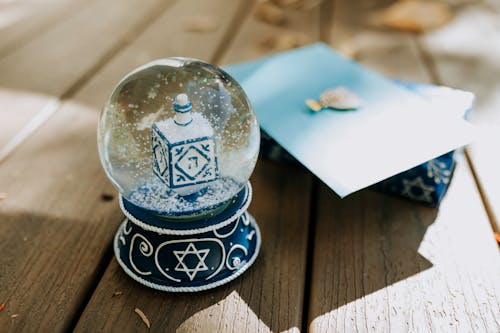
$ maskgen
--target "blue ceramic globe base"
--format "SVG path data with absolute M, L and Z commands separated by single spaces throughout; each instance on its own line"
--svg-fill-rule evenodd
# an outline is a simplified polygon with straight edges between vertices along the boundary
M 118 229 L 114 241 L 114 250 L 118 263 L 130 277 L 148 287 L 169 292 L 193 292 L 214 288 L 235 279 L 253 264 L 259 252 L 261 241 L 260 231 L 254 219 L 247 211 L 252 193 L 250 183 L 248 183 L 223 211 L 211 217 L 196 221 L 166 220 L 150 214 L 120 197 L 120 205 L 127 218 Z

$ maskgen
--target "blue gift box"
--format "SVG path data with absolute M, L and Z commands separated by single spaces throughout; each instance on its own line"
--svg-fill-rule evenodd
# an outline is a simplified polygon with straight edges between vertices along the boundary
M 463 118 L 465 110 L 470 108 L 473 98 L 471 93 L 446 88 L 394 82 L 338 54 L 327 45 L 319 43 L 256 60 L 226 67 L 227 71 L 242 85 L 252 103 L 262 129 L 276 141 L 263 137 L 262 156 L 277 159 L 290 159 L 291 155 L 342 198 L 350 194 L 380 182 L 467 144 L 473 140 L 476 134 L 474 128 Z M 356 94 L 362 101 L 361 107 L 346 111 L 324 110 L 320 112 L 309 112 L 304 102 L 319 95 L 324 89 L 342 87 Z M 437 206 L 442 192 L 437 193 L 438 199 L 433 200 L 423 176 L 431 173 L 428 177 L 434 185 L 436 177 L 451 176 L 452 165 L 449 172 L 432 173 L 436 167 L 450 168 L 448 164 L 436 163 L 423 173 L 421 179 L 407 179 L 400 187 L 388 186 L 392 190 Z M 286 150 L 290 155 L 284 154 L 276 143 Z
M 372 188 L 382 192 L 396 195 L 431 206 L 437 207 L 445 195 L 452 177 L 455 165 L 454 150 L 376 184 Z M 466 110 L 462 116 L 466 118 L 472 108 L 474 97 L 472 93 L 447 87 L 396 81 L 398 83 L 410 91 L 419 95 L 433 103 L 443 103 L 444 108 L 451 100 L 454 103 L 460 103 L 463 107 L 457 110 Z M 263 158 L 294 163 L 298 163 L 289 153 L 280 146 L 268 135 L 262 131 L 261 147 L 260 153 Z

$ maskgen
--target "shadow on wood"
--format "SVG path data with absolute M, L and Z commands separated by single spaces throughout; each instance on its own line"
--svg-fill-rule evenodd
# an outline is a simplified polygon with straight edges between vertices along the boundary
M 309 313 L 309 324 L 322 315 L 332 312 L 349 303 L 355 301 L 430 268 L 432 264 L 419 253 L 419 247 L 428 227 L 436 220 L 437 209 L 416 205 L 408 201 L 369 191 L 360 192 L 342 201 L 334 196 L 330 190 L 323 185 L 319 192 L 317 223 L 314 246 L 313 268 L 311 282 L 311 305 Z
M 4 236 L 0 246 L 0 301 L 5 307 L 0 316 L 0 327 L 2 332 L 36 331 L 41 332 L 68 331 L 73 325 L 74 317 L 81 312 L 81 305 L 85 303 L 88 296 L 88 290 L 93 289 L 108 263 L 111 256 L 111 244 L 112 234 L 96 232 L 95 224 L 90 228 L 86 217 L 82 216 L 78 219 L 71 219 L 64 216 L 37 214 L 30 212 L 6 211 L 0 208 L 0 234 Z M 110 244 L 96 248 L 95 244 Z M 101 209 L 96 207 L 96 212 Z

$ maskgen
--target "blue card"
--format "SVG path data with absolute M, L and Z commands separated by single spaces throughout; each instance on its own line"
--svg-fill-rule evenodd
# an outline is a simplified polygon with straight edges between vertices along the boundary
M 318 43 L 251 62 L 229 66 L 225 68 L 242 86 L 248 95 L 262 128 L 285 149 L 333 190 L 342 197 L 397 174 L 466 144 L 472 140 L 474 133 L 473 127 L 462 118 L 464 110 L 456 110 L 457 104 L 445 108 L 430 103 L 420 96 L 336 53 L 325 44 Z M 304 103 L 306 99 L 317 99 L 324 89 L 340 86 L 345 87 L 359 96 L 363 101 L 363 107 L 352 111 L 340 111 L 326 110 L 316 113 L 310 111 Z

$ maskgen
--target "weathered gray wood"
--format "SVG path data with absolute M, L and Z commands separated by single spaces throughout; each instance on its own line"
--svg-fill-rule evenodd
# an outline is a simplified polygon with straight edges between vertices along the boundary
M 482 127 L 480 131 L 483 135 L 468 150 L 483 196 L 484 200 L 496 231 L 500 230 L 500 165 L 500 155 L 496 153 L 498 149 L 500 140 L 500 117 L 498 111 L 500 107 L 500 96 L 498 92 L 500 88 L 500 68 L 499 64 L 500 48 L 500 3 L 493 1 L 478 1 L 470 3 L 465 3 L 457 8 L 454 19 L 446 26 L 438 30 L 423 36 L 419 39 L 423 52 L 427 55 L 435 76 L 439 83 L 472 91 L 476 96 L 474 111 L 471 115 L 471 120 Z
M 103 193 L 115 193 L 105 178 L 97 158 L 95 134 L 98 110 L 74 101 L 67 101 L 62 110 L 56 113 L 49 122 L 17 148 L 10 158 L 3 160 L 0 170 L 0 185 L 2 196 L 0 203 L 0 249 L 6 254 L 0 257 L 0 301 L 6 307 L 0 314 L 0 331 L 65 331 L 73 326 L 97 278 L 111 257 L 110 244 L 114 229 L 122 216 L 115 200 L 110 202 L 101 198 Z M 0 79 L 7 95 L 22 96 L 13 101 L 6 98 L 12 106 L 0 123 L 7 128 L 20 123 L 19 118 L 28 118 L 32 109 L 42 113 L 46 101 L 57 101 L 59 96 L 66 94 L 75 83 L 91 73 L 91 68 L 99 62 L 104 54 L 120 47 L 124 37 L 148 22 L 143 21 L 169 3 L 157 1 L 138 2 L 110 13 L 117 3 L 103 1 L 90 4 L 85 10 L 62 23 L 61 27 L 41 35 L 13 53 L 19 56 L 18 62 L 9 56 L 0 61 L 3 74 Z M 79 45 L 75 40 L 83 24 L 94 18 L 96 29 L 80 34 Z M 73 72 L 58 64 L 62 59 L 77 66 Z M 31 110 L 15 118 L 9 115 L 26 106 Z M 22 74 L 35 64 L 41 67 L 31 76 Z M 126 18 L 129 23 L 125 29 L 123 23 Z M 43 95 L 52 92 L 56 97 Z M 59 58 L 52 59 L 54 51 Z M 108 38 L 111 33 L 118 39 Z M 25 94 L 35 97 L 25 98 Z M 57 51 L 51 48 L 58 45 Z
M 121 1 L 115 0 L 100 0 L 91 3 L 77 14 L 46 32 L 0 60 L 0 85 L 7 88 L 46 94 L 50 96 L 61 96 L 85 74 L 94 68 L 99 62 L 106 61 L 108 56 L 112 55 L 115 47 L 123 44 L 129 36 L 134 34 L 139 29 L 148 24 L 152 16 L 163 8 L 159 0 L 136 1 L 132 0 Z
M 88 5 L 90 1 L 74 0 L 41 0 L 35 1 L 24 0 L 10 1 L 0 4 L 0 58 L 24 44 L 28 41 L 35 38 L 42 33 L 57 25 L 82 8 L 85 4 Z
M 270 162 L 260 162 L 252 178 L 254 197 L 250 210 L 259 223 L 264 241 L 260 255 L 253 267 L 241 277 L 226 286 L 210 291 L 188 295 L 156 292 L 140 286 L 125 275 L 113 259 L 84 312 L 76 330 L 85 332 L 119 330 L 129 331 L 146 330 L 146 326 L 133 310 L 137 307 L 142 310 L 151 322 L 151 330 L 171 332 L 259 332 L 295 330 L 301 327 L 303 306 L 309 214 L 310 208 L 311 178 L 303 170 Z M 248 10 L 243 10 L 244 17 L 236 17 L 238 24 L 230 27 L 232 34 L 242 19 L 246 19 L 223 58 L 236 60 L 241 48 L 250 50 L 252 46 L 246 38 L 258 24 Z M 125 54 L 139 54 L 146 40 L 151 41 L 162 37 L 158 27 L 142 36 L 104 70 L 105 76 L 115 76 L 119 64 L 125 64 Z M 170 56 L 175 50 L 181 54 L 211 60 L 211 53 L 202 53 L 205 48 L 191 48 L 187 44 L 175 44 L 166 50 Z M 228 15 L 228 1 L 212 1 L 199 9 L 214 15 Z M 174 29 L 179 26 L 176 22 L 175 13 L 167 14 L 165 19 L 160 21 L 164 28 L 168 27 Z M 318 24 L 312 21 L 307 29 L 312 36 L 318 35 Z M 149 60 L 148 56 L 156 53 L 155 49 L 150 46 L 141 62 Z M 181 40 L 192 38 L 181 30 L 175 30 Z M 81 91 L 90 97 L 101 93 L 85 88 Z M 193 2 L 179 4 L 180 8 L 194 8 Z M 199 37 L 198 43 L 213 44 L 213 37 L 204 41 Z M 298 18 L 289 24 L 303 25 L 303 21 Z M 124 291 L 122 296 L 112 297 L 114 291 Z
M 140 30 L 159 11 L 165 8 L 164 2 L 157 0 L 136 1 L 132 0 L 99 0 L 90 3 L 75 15 L 19 48 L 0 60 L 0 86 L 23 91 L 30 91 L 51 96 L 59 96 L 65 93 L 85 74 L 99 66 L 99 63 L 105 61 L 121 45 L 125 42 L 126 38 Z
M 47 119 L 48 109 L 54 109 L 61 97 L 68 97 L 82 84 L 126 42 L 126 40 L 141 30 L 157 13 L 169 5 L 169 1 L 153 0 L 140 1 L 132 0 L 118 1 L 96 0 L 88 3 L 81 11 L 76 3 L 59 11 L 75 10 L 73 14 L 57 23 L 50 29 L 35 32 L 39 33 L 21 46 L 0 59 L 0 122 L 0 161 L 22 141 L 25 132 L 27 136 L 37 128 L 29 121 L 38 114 L 38 120 Z M 33 5 L 33 11 L 38 5 Z M 15 137 L 21 132 L 21 137 Z
M 76 106 L 71 112 L 57 114 L 3 163 L 0 169 L 0 182 L 2 190 L 8 197 L 0 202 L 0 250 L 6 255 L 0 256 L 0 298 L 5 307 L 0 316 L 0 330 L 16 332 L 27 331 L 64 331 L 73 325 L 74 316 L 79 313 L 80 307 L 100 270 L 104 260 L 109 260 L 109 246 L 112 237 L 110 221 L 120 220 L 122 215 L 116 207 L 117 201 L 106 202 L 100 199 L 103 193 L 115 193 L 110 184 L 103 179 L 95 149 L 95 126 L 98 113 L 83 107 Z M 19 316 L 11 319 L 15 313 Z M 107 229 L 107 233 L 100 230 Z
M 439 210 L 369 191 L 363 191 L 341 201 L 335 198 L 326 187 L 322 187 L 319 193 L 309 315 L 309 328 L 311 332 L 352 331 L 360 332 L 371 331 L 498 331 L 499 325 L 500 260 L 492 236 L 486 213 L 465 160 L 461 159 L 448 193 Z M 361 62 L 387 75 L 418 81 L 430 81 L 413 36 L 389 31 L 375 31 L 364 23 L 373 6 L 365 7 L 363 2 L 335 1 L 334 17 L 325 26 L 328 41 L 339 48 L 346 41 L 352 43 Z
M 102 104 L 118 81 L 131 70 L 140 65 L 159 58 L 180 56 L 196 58 L 211 62 L 220 50 L 227 39 L 232 37 L 234 32 L 233 26 L 237 25 L 237 17 L 247 11 L 248 4 L 243 4 L 239 1 L 223 5 L 217 0 L 213 0 L 195 4 L 191 1 L 178 1 L 153 23 L 143 33 L 120 52 L 94 77 L 74 95 L 72 99 L 86 105 L 91 105 L 97 108 L 101 108 Z M 216 22 L 216 30 L 203 32 L 189 32 L 187 23 L 200 18 L 207 18 Z M 214 3 L 218 5 L 213 8 Z
M 295 10 L 292 8 L 287 8 L 283 9 L 286 16 L 286 23 L 282 26 L 277 26 L 262 22 L 251 16 L 250 22 L 246 24 L 252 28 L 247 28 L 243 27 L 238 33 L 238 38 L 234 40 L 230 47 L 230 51 L 225 53 L 219 62 L 223 65 L 231 63 L 242 62 L 278 52 L 278 51 L 271 48 L 266 48 L 261 45 L 263 40 L 275 37 L 291 36 L 296 36 L 299 41 L 312 43 L 319 39 L 319 20 L 320 16 L 319 7 L 315 7 L 308 10 Z
M 253 177 L 255 198 L 250 210 L 261 225 L 264 239 L 263 250 L 254 267 L 237 280 L 213 291 L 192 295 L 175 295 L 148 290 L 127 278 L 111 256 L 110 241 L 122 216 L 115 201 L 103 201 L 100 195 L 116 193 L 102 172 L 96 153 L 95 130 L 98 110 L 114 83 L 136 65 L 162 56 L 183 55 L 227 63 L 249 59 L 269 53 L 256 47 L 261 37 L 290 30 L 300 31 L 312 41 L 317 38 L 320 13 L 324 23 L 322 35 L 335 46 L 354 40 L 362 62 L 390 76 L 424 81 L 429 79 L 414 38 L 399 33 L 379 32 L 363 28 L 367 9 L 372 3 L 357 7 L 347 1 L 306 12 L 290 11 L 291 20 L 286 28 L 278 28 L 255 22 L 250 15 L 224 55 L 226 42 L 234 35 L 248 7 L 247 2 L 197 1 L 179 1 L 136 40 L 135 35 L 148 23 L 141 19 L 162 13 L 159 2 L 143 2 L 113 15 L 131 15 L 126 33 L 117 18 L 92 33 L 83 32 L 81 38 L 92 45 L 84 48 L 77 43 L 64 43 L 73 35 L 58 27 L 46 31 L 12 53 L 20 55 L 18 64 L 10 55 L 0 62 L 11 80 L 2 81 L 1 104 L 15 111 L 24 110 L 15 117 L 0 110 L 0 148 L 49 101 L 58 101 L 61 94 L 68 98 L 54 117 L 4 161 L 0 170 L 0 191 L 5 199 L 0 199 L 0 301 L 6 307 L 0 314 L 0 331 L 62 331 L 77 325 L 79 331 L 141 330 L 146 328 L 134 311 L 136 307 L 145 311 L 155 331 L 267 331 L 298 330 L 304 325 L 302 316 L 304 291 L 311 179 L 301 170 L 261 161 Z M 467 166 L 461 161 L 448 195 L 439 211 L 365 190 L 344 201 L 337 200 L 326 187 L 320 188 L 311 283 L 309 322 L 311 331 L 435 330 L 498 331 L 500 264 L 486 216 Z M 182 28 L 187 8 L 194 14 L 213 15 L 218 19 L 218 30 L 205 33 L 187 33 Z M 75 18 L 94 18 L 88 11 L 114 7 L 96 0 L 85 11 L 76 13 L 60 25 L 73 31 L 79 27 Z M 430 41 L 424 40 L 423 45 L 436 60 L 438 77 L 453 72 L 453 66 L 443 66 Z M 47 42 L 45 47 L 61 44 L 68 55 L 52 61 L 51 55 L 38 40 Z M 47 69 L 34 72 L 14 68 L 31 62 L 38 55 Z M 71 71 L 58 63 L 70 57 L 84 67 Z M 106 46 L 103 41 L 114 28 L 121 36 Z M 181 35 L 173 42 L 165 41 L 166 31 Z M 89 303 L 85 304 L 96 284 L 97 288 Z M 328 10 L 334 10 L 336 16 L 330 21 Z M 82 311 L 83 315 L 78 323 L 76 316 Z M 124 293 L 113 297 L 115 291 Z
M 88 332 L 117 330 L 126 332 L 131 331 L 146 330 L 146 326 L 134 312 L 135 307 L 141 309 L 151 321 L 151 331 L 173 332 L 177 330 L 181 332 L 262 332 L 291 330 L 301 326 L 303 290 L 304 283 L 309 210 L 310 178 L 305 175 L 303 170 L 287 167 L 269 162 L 260 162 L 252 178 L 255 194 L 250 210 L 260 224 L 263 240 L 261 252 L 255 264 L 241 277 L 225 286 L 210 291 L 191 294 L 177 294 L 154 291 L 140 285 L 126 276 L 114 259 L 106 271 L 76 328 L 76 332 Z M 123 295 L 112 297 L 116 291 L 122 291 Z
M 456 177 L 439 211 L 431 208 L 417 207 L 413 203 L 367 191 L 364 191 L 342 201 L 334 198 L 325 187 L 321 189 L 318 202 L 319 208 L 312 281 L 311 303 L 309 318 L 311 332 L 420 331 L 473 331 L 494 332 L 499 330 L 499 287 L 500 262 L 495 244 L 489 235 L 488 221 L 466 164 L 461 162 L 456 172 Z
M 40 111 L 40 106 L 45 105 L 49 99 L 47 96 L 7 89 L 0 89 L 0 151 L 9 141 L 13 137 Z

